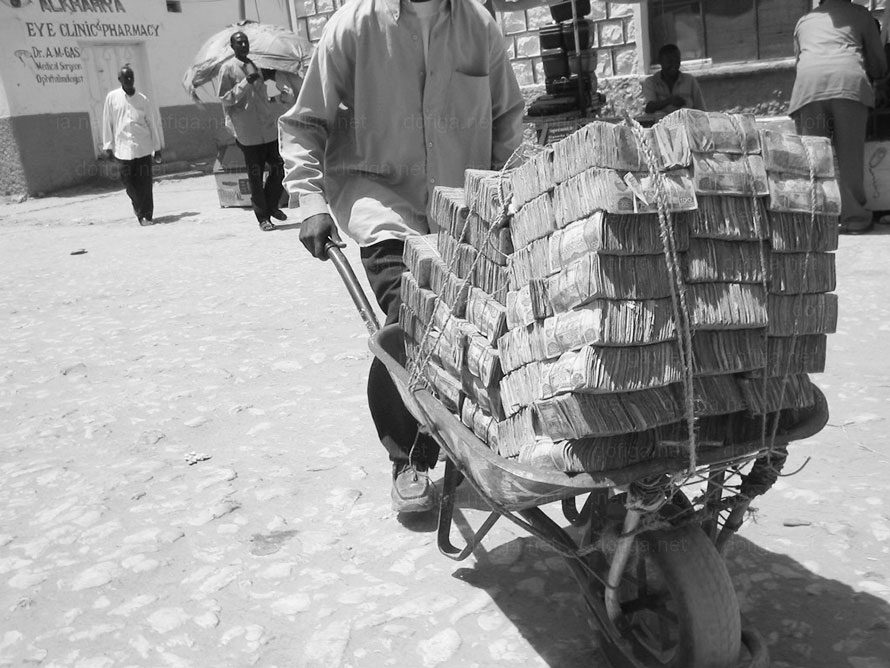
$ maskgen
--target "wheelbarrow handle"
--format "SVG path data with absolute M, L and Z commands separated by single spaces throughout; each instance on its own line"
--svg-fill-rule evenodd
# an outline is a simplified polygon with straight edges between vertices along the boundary
M 335 266 L 370 334 L 374 334 L 379 330 L 380 326 L 371 304 L 367 298 L 348 261 L 337 245 L 329 241 L 325 247 L 325 253 Z

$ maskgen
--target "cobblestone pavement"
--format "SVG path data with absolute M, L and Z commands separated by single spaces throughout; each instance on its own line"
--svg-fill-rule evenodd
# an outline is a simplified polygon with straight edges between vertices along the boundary
M 124 193 L 82 191 L 0 207 L 0 665 L 61 668 L 192 667 L 551 666 L 561 668 L 606 665 L 594 648 L 577 588 L 557 555 L 507 521 L 500 521 L 475 556 L 458 564 L 438 554 L 430 520 L 401 524 L 389 507 L 389 468 L 365 409 L 366 333 L 332 266 L 312 260 L 299 246 L 295 224 L 262 234 L 247 211 L 218 208 L 212 176 L 166 179 L 156 184 L 157 225 L 141 229 L 131 216 Z M 769 640 L 774 667 L 890 668 L 890 513 L 887 420 L 890 415 L 890 228 L 871 235 L 842 238 L 837 258 L 841 307 L 839 333 L 830 337 L 829 368 L 816 379 L 831 403 L 831 423 L 820 435 L 793 447 L 788 470 L 808 464 L 757 502 L 758 512 L 731 547 L 729 562 L 742 607 Z M 478 501 L 466 497 L 458 527 L 479 526 L 485 516 Z M 352 245 L 346 255 L 360 268 Z

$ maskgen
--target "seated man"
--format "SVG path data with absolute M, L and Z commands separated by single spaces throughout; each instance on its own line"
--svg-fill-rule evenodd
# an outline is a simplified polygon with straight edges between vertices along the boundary
M 643 79 L 642 88 L 645 105 L 644 110 L 646 114 L 669 113 L 683 107 L 687 107 L 700 110 L 706 110 L 705 103 L 697 81 L 693 76 L 680 71 L 681 55 L 679 48 L 673 44 L 666 44 L 659 50 L 658 59 L 661 68 L 660 72 Z

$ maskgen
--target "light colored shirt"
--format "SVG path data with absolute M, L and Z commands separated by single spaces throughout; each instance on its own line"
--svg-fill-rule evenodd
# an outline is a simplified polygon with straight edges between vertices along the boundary
M 111 149 L 115 157 L 122 160 L 131 160 L 149 155 L 163 148 L 164 139 L 158 110 L 143 93 L 137 91 L 131 96 L 127 95 L 122 88 L 117 88 L 107 94 L 103 110 L 103 128 L 102 133 L 104 150 Z
M 227 124 L 240 144 L 247 146 L 258 145 L 276 141 L 278 137 L 277 126 L 278 113 L 269 100 L 267 88 L 260 71 L 249 59 L 245 62 L 233 58 L 223 63 L 218 76 L 217 95 L 222 103 Z M 260 76 L 252 83 L 247 82 L 247 75 L 255 70 Z
M 884 77 L 887 67 L 879 33 L 873 17 L 867 9 L 847 0 L 826 0 L 823 4 L 799 19 L 794 32 L 794 45 L 797 62 L 796 76 L 789 105 L 789 113 L 793 113 L 810 102 L 833 99 L 847 99 L 859 102 L 869 107 L 874 106 L 874 93 L 869 80 Z
M 698 83 L 694 76 L 685 73 L 681 71 L 673 87 L 669 87 L 662 77 L 660 72 L 645 78 L 642 83 L 642 90 L 644 101 L 644 105 L 650 102 L 665 100 L 675 95 L 684 99 L 686 107 L 706 111 L 706 105 Z M 680 108 L 673 105 L 668 105 L 659 111 L 667 114 Z
M 443 4 L 442 0 L 425 0 L 416 2 L 409 1 L 404 4 L 405 9 L 415 14 L 420 21 L 424 51 L 424 59 L 425 65 L 428 61 L 429 43 L 432 26 L 438 14 L 443 8 Z
M 465 168 L 500 169 L 521 142 L 524 102 L 505 51 L 504 40 L 497 23 L 477 0 L 446 0 L 431 29 L 427 68 L 424 63 L 420 21 L 415 14 L 402 10 L 398 0 L 350 0 L 331 17 L 317 45 L 295 106 L 280 118 L 280 143 L 286 171 L 285 183 L 290 195 L 299 195 L 302 219 L 330 211 L 344 231 L 361 246 L 431 232 L 427 206 L 435 186 L 463 187 Z

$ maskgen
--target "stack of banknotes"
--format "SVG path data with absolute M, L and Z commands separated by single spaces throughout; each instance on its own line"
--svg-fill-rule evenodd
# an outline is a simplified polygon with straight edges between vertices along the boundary
M 430 205 L 432 234 L 406 242 L 401 317 L 409 358 L 428 386 L 476 435 L 502 456 L 569 472 L 607 470 L 688 450 L 687 406 L 695 406 L 697 448 L 712 448 L 759 435 L 762 418 L 813 405 L 816 393 L 808 375 L 824 371 L 827 334 L 835 330 L 838 314 L 835 267 L 840 202 L 831 144 L 825 140 L 760 130 L 751 116 L 681 109 L 647 130 L 597 121 L 537 152 L 508 173 L 468 169 L 463 188 L 436 188 Z

